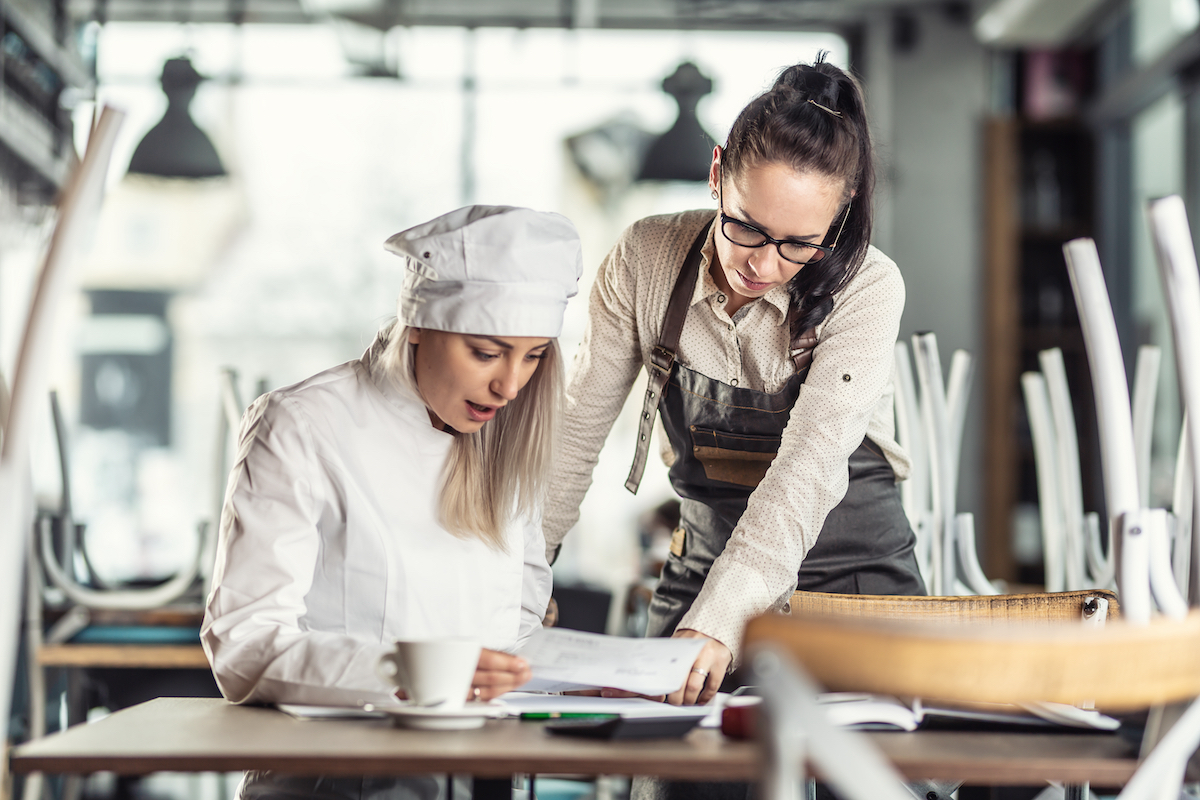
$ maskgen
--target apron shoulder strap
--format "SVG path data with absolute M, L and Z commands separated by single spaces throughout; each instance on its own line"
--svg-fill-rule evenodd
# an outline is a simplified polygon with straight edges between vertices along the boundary
M 817 343 L 815 327 L 806 330 L 793 339 L 791 343 L 790 356 L 795 364 L 796 372 L 801 372 L 807 369 L 813 360 L 813 350 Z
M 699 231 L 683 263 L 672 290 L 659 341 L 651 351 L 648 369 L 648 383 L 639 424 L 635 455 L 625 486 L 630 492 L 636 494 L 645 468 L 654 421 L 674 363 L 682 330 L 698 278 L 701 250 L 711 226 L 711 221 Z

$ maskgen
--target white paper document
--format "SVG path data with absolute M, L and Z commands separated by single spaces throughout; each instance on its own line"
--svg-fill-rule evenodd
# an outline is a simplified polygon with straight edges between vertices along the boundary
M 692 665 L 704 645 L 704 639 L 666 638 L 633 638 L 610 636 L 550 627 L 536 632 L 520 654 L 531 664 L 533 679 L 518 689 L 524 692 L 555 692 L 608 687 L 649 695 L 662 695 L 678 690 L 685 683 Z

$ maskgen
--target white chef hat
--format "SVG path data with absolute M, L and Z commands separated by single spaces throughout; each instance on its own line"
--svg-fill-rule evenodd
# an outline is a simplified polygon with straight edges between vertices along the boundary
M 402 325 L 460 333 L 506 336 L 559 337 L 567 300 L 575 295 L 582 270 L 581 244 L 575 226 L 563 215 L 509 206 L 466 206 L 391 236 L 384 248 L 405 258 L 406 272 L 398 303 L 398 318 Z

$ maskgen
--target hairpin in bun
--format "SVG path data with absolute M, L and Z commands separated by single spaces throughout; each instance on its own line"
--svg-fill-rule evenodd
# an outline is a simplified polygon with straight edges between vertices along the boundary
M 816 102 L 815 100 L 809 99 L 807 102 L 838 118 L 842 118 L 843 114 L 826 106 Z

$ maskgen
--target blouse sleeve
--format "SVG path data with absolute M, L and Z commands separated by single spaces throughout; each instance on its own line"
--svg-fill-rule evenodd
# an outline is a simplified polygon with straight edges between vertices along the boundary
M 285 702 L 306 704 L 347 705 L 394 702 L 393 690 L 376 675 L 376 663 L 390 647 L 337 633 L 304 630 L 299 623 L 306 611 L 305 602 L 322 549 L 317 521 L 327 501 L 328 487 L 302 415 L 292 402 L 265 394 L 248 409 L 242 421 L 237 459 L 228 482 L 222 517 L 212 592 L 208 600 L 201 638 L 222 695 L 234 702 Z
M 579 520 L 579 508 L 590 485 L 601 448 L 622 408 L 642 365 L 635 310 L 636 267 L 633 263 L 631 232 L 627 230 L 600 266 L 590 294 L 588 321 L 583 339 L 569 372 L 564 423 L 554 477 L 545 508 L 544 527 L 548 559 L 552 561 L 566 533 Z
M 848 458 L 862 442 L 875 409 L 891 379 L 894 347 L 905 297 L 903 279 L 892 261 L 874 251 L 861 271 L 841 295 L 820 330 L 814 358 L 782 436 L 780 451 L 760 484 L 750 495 L 748 506 L 721 555 L 715 561 L 694 604 L 677 627 L 699 631 L 728 645 L 737 664 L 742 630 L 750 617 L 785 605 L 796 584 L 797 573 L 808 551 L 812 548 L 830 510 L 842 500 L 848 487 Z

